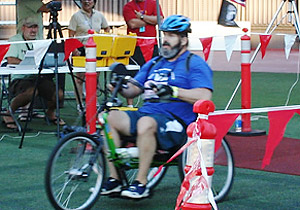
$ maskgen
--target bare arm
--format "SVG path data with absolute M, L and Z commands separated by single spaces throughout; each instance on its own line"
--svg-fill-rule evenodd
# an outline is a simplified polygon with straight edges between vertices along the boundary
M 128 98 L 133 98 L 141 94 L 142 92 L 141 88 L 140 88 L 137 86 L 129 82 L 127 83 L 128 87 L 128 88 L 125 89 L 124 87 L 120 93 L 123 97 Z
M 75 35 L 75 31 L 69 29 L 68 31 L 69 33 L 69 37 L 74 37 Z
M 141 20 L 145 22 L 146 24 L 155 25 L 157 24 L 157 16 L 155 15 L 145 15 L 144 13 L 144 16 L 141 12 L 135 11 L 136 15 L 136 18 Z M 161 20 L 163 19 L 162 15 L 161 18 L 160 16 Z M 143 15 L 143 19 L 142 17 Z
M 136 16 L 136 18 L 132 19 L 127 22 L 127 25 L 132 29 L 138 28 L 148 25 L 146 24 L 155 25 L 157 24 L 157 16 L 146 15 L 141 15 L 143 14 L 135 10 Z M 162 15 L 161 17 L 161 21 L 163 19 Z M 143 18 L 141 17 L 143 16 Z
M 50 12 L 50 9 L 48 8 L 47 7 L 48 4 L 52 2 L 51 1 L 46 4 L 44 4 L 39 8 L 38 12 Z M 54 0 L 56 1 L 60 1 L 61 3 L 61 0 Z
M 19 59 L 15 57 L 7 57 L 7 63 L 10 64 L 19 64 L 22 60 Z
M 80 51 L 77 49 L 75 49 L 72 53 L 73 56 L 80 56 Z M 69 30 L 69 37 L 74 37 L 75 35 L 75 31 L 69 29 L 68 32 Z
M 130 82 L 127 82 L 127 84 L 128 88 L 124 88 L 119 92 L 123 97 L 128 98 L 133 98 L 141 94 L 142 93 L 142 89 L 135 85 Z M 107 86 L 110 91 L 112 92 L 114 88 L 111 84 L 108 84 Z
M 132 29 L 140 28 L 145 26 L 146 25 L 146 21 L 145 23 L 144 21 L 140 19 L 135 18 L 130 20 L 127 22 L 128 27 Z
M 106 27 L 108 28 L 104 28 L 104 31 L 109 33 L 110 31 L 110 27 Z
M 47 8 L 47 4 L 42 4 L 44 5 L 40 7 L 38 11 L 39 12 L 48 12 L 51 10 Z
M 211 90 L 205 88 L 201 88 L 189 89 L 178 88 L 178 94 L 177 98 L 178 98 L 189 103 L 193 104 L 197 101 L 201 99 L 204 100 L 211 100 L 212 94 Z

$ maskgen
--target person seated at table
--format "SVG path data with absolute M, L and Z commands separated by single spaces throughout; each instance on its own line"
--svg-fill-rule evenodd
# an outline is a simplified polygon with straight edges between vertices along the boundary
M 37 75 L 32 75 L 12 74 L 12 80 L 9 86 L 9 93 L 12 99 L 11 104 L 10 104 L 12 112 L 16 111 L 20 107 L 24 106 L 31 102 L 35 86 Z M 56 102 L 55 83 L 45 75 L 41 75 L 38 82 L 37 87 L 36 95 L 40 95 L 46 99 L 48 108 L 46 114 L 49 120 L 55 124 L 57 123 L 57 119 L 55 114 Z M 38 31 L 38 22 L 34 19 L 30 17 L 24 19 L 23 24 L 21 29 L 23 33 L 17 34 L 9 39 L 10 42 L 21 41 L 25 41 L 36 40 L 37 35 Z M 11 44 L 9 49 L 5 57 L 8 64 L 18 64 L 24 59 L 25 55 L 28 50 L 33 50 L 33 43 L 21 43 L 19 44 Z M 10 115 L 14 113 L 7 112 L 8 116 L 3 116 L 3 121 L 8 129 L 16 129 L 17 127 L 12 116 Z M 62 100 L 63 94 L 62 90 L 59 90 L 59 100 Z M 65 123 L 61 118 L 59 121 L 59 125 L 65 125 Z

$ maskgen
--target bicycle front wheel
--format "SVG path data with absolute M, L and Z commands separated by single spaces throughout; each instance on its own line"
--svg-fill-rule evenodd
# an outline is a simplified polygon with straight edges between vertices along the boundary
M 52 205 L 57 209 L 89 209 L 98 199 L 104 178 L 106 166 L 103 152 L 98 153 L 96 152 L 99 145 L 98 141 L 90 135 L 82 132 L 76 132 L 66 136 L 58 142 L 51 154 L 46 167 L 45 182 L 47 195 Z

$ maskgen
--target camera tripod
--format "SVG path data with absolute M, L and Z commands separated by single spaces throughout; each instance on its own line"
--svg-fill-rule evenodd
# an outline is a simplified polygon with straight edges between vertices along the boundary
M 297 35 L 300 41 L 300 32 L 299 25 L 300 27 L 299 14 L 297 8 L 297 6 L 295 0 L 282 0 L 282 1 L 268 26 L 265 31 L 265 34 L 272 34 L 275 30 L 286 17 L 288 17 L 288 22 L 292 23 L 294 25 Z M 274 25 L 274 24 L 278 17 L 281 10 L 286 3 L 288 3 L 288 10 L 286 14 L 282 17 L 278 23 Z M 227 111 L 229 107 L 232 102 L 233 99 L 238 90 L 241 85 L 241 79 L 240 79 L 228 103 L 225 108 Z M 261 43 L 259 43 L 259 44 L 254 52 L 252 58 L 251 56 L 250 63 L 252 64 L 261 48 Z
M 60 74 L 59 76 L 58 69 L 58 52 L 64 52 L 64 42 L 58 43 L 57 40 L 57 34 L 59 33 L 60 38 L 63 38 L 63 34 L 62 31 L 61 26 L 58 22 L 58 13 L 61 9 L 61 2 L 54 2 L 49 3 L 50 15 L 50 21 L 49 28 L 47 36 L 47 39 L 53 39 L 53 40 L 47 52 L 44 56 L 39 66 L 38 70 L 38 74 L 35 82 L 35 86 L 33 94 L 28 112 L 28 116 L 22 132 L 22 137 L 20 143 L 19 148 L 22 148 L 23 143 L 25 135 L 29 120 L 32 118 L 33 106 L 39 80 L 41 78 L 41 74 L 43 67 L 44 61 L 47 53 L 50 52 L 54 53 L 54 69 L 56 100 L 56 117 L 57 133 L 57 137 L 59 140 L 60 124 L 59 126 L 60 118 L 60 109 L 59 92 L 60 82 L 65 79 L 65 74 Z M 68 58 L 67 63 L 71 77 L 77 97 L 78 99 L 79 93 L 74 78 L 73 69 Z M 81 107 L 83 111 L 83 108 L 82 102 L 79 100 L 80 107 Z M 85 124 L 84 114 L 82 118 L 83 122 L 81 123 Z M 53 75 L 48 75 L 52 78 L 53 78 Z

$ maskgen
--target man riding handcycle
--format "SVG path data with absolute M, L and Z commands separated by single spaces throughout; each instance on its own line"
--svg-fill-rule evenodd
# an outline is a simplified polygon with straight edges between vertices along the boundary
M 161 55 L 146 63 L 132 80 L 123 75 L 127 73 L 124 65 L 116 64 L 111 66 L 112 74 L 110 88 L 113 95 L 103 103 L 97 112 L 101 113 L 99 119 L 100 127 L 95 134 L 88 134 L 79 126 L 80 130 L 70 130 L 57 144 L 54 148 L 47 163 L 45 177 L 46 192 L 51 203 L 57 209 L 89 209 L 94 205 L 100 195 L 106 195 L 117 194 L 123 197 L 139 199 L 148 197 L 152 189 L 157 185 L 164 175 L 167 165 L 156 177 L 157 167 L 163 164 L 166 160 L 157 160 L 156 157 L 161 157 L 161 154 L 157 155 L 157 151 L 171 151 L 170 155 L 186 142 L 186 135 L 185 126 L 196 120 L 196 115 L 193 111 L 193 103 L 200 99 L 210 100 L 212 95 L 212 72 L 208 65 L 199 56 L 192 54 L 187 50 L 188 44 L 188 33 L 191 32 L 189 19 L 179 15 L 172 15 L 165 20 L 160 29 L 164 32 L 163 45 L 161 49 Z M 116 96 L 118 90 L 124 97 L 133 98 L 143 92 L 144 98 L 144 104 L 136 111 L 129 111 L 111 110 L 112 106 L 120 104 Z M 124 141 L 135 139 L 138 150 L 138 156 L 131 156 L 121 152 Z M 108 160 L 109 170 L 109 178 L 104 181 L 106 174 L 106 160 Z M 177 164 L 183 174 L 183 161 Z M 124 71 L 120 75 L 119 67 Z
M 133 98 L 143 93 L 144 95 L 144 104 L 136 111 L 110 111 L 108 121 L 114 141 L 117 146 L 121 146 L 121 136 L 136 136 L 136 143 L 139 150 L 139 162 L 138 173 L 134 182 L 126 189 L 122 189 L 122 184 L 113 164 L 109 162 L 110 176 L 103 186 L 101 194 L 106 195 L 113 193 L 119 193 L 123 197 L 138 199 L 149 196 L 149 190 L 146 186 L 147 182 L 147 175 L 153 158 L 157 149 L 170 150 L 183 144 L 185 140 L 185 131 L 184 127 L 195 120 L 197 116 L 193 112 L 193 103 L 200 99 L 207 100 L 211 99 L 213 87 L 212 80 L 212 72 L 210 68 L 201 57 L 190 53 L 188 50 L 188 35 L 191 31 L 191 25 L 189 19 L 180 15 L 172 15 L 165 19 L 160 29 L 164 34 L 161 50 L 161 56 L 154 58 L 144 65 L 135 77 L 129 80 L 126 88 L 121 89 L 120 94 L 127 98 Z M 110 89 L 113 90 L 113 85 L 110 85 Z

